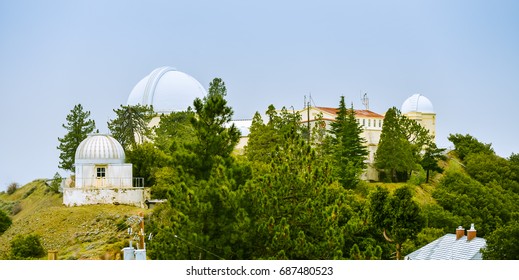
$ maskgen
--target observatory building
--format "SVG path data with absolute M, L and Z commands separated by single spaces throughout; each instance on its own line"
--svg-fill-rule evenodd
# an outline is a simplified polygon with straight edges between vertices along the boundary
M 427 129 L 432 137 L 434 142 L 435 138 L 436 130 L 436 114 L 434 111 L 432 103 L 428 98 L 420 94 L 415 94 L 410 97 L 404 101 L 401 107 L 401 113 L 410 119 L 417 121 L 420 125 Z
M 132 164 L 125 163 L 125 153 L 123 148 L 119 142 L 109 135 L 103 134 L 90 134 L 86 139 L 81 142 L 76 151 L 75 158 L 75 175 L 66 182 L 63 191 L 63 203 L 68 206 L 75 206 L 93 204 L 126 204 L 140 207 L 144 207 L 144 203 L 148 196 L 144 189 L 142 178 L 133 178 L 132 173 Z
M 147 105 L 152 106 L 154 111 L 159 114 L 168 114 L 172 112 L 186 111 L 191 106 L 196 98 L 202 98 L 206 95 L 206 91 L 202 85 L 193 77 L 185 73 L 168 66 L 164 66 L 156 69 L 137 83 L 131 92 L 127 101 L 127 105 Z M 156 117 L 149 125 L 154 126 L 158 124 L 160 117 Z

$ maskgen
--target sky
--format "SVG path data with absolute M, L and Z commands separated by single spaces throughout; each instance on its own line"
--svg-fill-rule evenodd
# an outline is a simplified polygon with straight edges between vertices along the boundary
M 302 108 L 306 97 L 311 96 L 315 106 L 337 107 L 341 95 L 356 108 L 362 109 L 361 94 L 368 93 L 371 111 L 383 114 L 391 107 L 399 107 L 411 94 L 420 93 L 432 101 L 437 117 L 437 144 L 441 147 L 453 147 L 447 139 L 450 133 L 470 134 L 482 142 L 491 144 L 498 155 L 506 157 L 519 152 L 518 106 L 519 98 L 519 1 L 466 1 L 458 0 L 417 1 L 301 1 L 195 1 L 97 1 L 55 1 L 1 0 L 0 8 L 0 192 L 13 182 L 24 184 L 39 178 L 52 178 L 55 173 L 67 174 L 59 168 L 58 137 L 63 137 L 67 131 L 62 127 L 70 110 L 79 103 L 90 112 L 100 132 L 108 133 L 107 122 L 115 117 L 113 110 L 125 104 L 133 87 L 154 69 L 163 66 L 171 66 L 194 77 L 206 88 L 214 77 L 222 78 L 227 86 L 227 99 L 234 112 L 234 119 L 252 118 L 256 111 L 263 113 L 269 105 Z

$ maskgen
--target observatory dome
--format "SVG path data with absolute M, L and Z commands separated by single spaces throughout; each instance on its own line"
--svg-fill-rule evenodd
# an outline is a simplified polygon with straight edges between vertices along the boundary
M 75 154 L 75 164 L 104 164 L 125 163 L 125 153 L 121 144 L 115 139 L 112 136 L 104 134 L 91 134 L 79 144 Z
M 411 112 L 431 113 L 435 113 L 434 112 L 433 106 L 430 100 L 426 97 L 420 94 L 414 94 L 406 100 L 403 103 L 401 107 L 401 113 L 404 114 Z
M 189 75 L 170 67 L 166 66 L 155 69 L 147 76 L 137 83 L 131 92 L 126 105 L 149 105 L 153 106 L 154 111 L 158 113 L 170 113 L 176 111 L 186 111 L 189 106 L 192 106 L 193 102 L 196 98 L 202 98 L 206 95 L 206 91 L 200 83 L 196 79 Z

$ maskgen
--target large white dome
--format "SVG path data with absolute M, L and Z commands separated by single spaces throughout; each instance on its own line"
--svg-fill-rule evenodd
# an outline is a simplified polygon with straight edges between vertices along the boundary
M 125 163 L 125 153 L 121 144 L 115 139 L 112 136 L 104 134 L 91 134 L 79 144 L 75 154 L 75 164 L 104 164 Z
M 155 69 L 147 76 L 140 81 L 132 90 L 126 105 L 152 105 L 155 112 L 162 113 L 168 113 L 176 111 L 186 111 L 189 106 L 192 106 L 193 102 L 196 98 L 202 98 L 206 95 L 206 91 L 202 85 L 193 77 L 185 73 L 178 71 L 171 67 L 166 66 Z
M 401 113 L 404 114 L 411 112 L 431 113 L 435 113 L 434 112 L 433 106 L 430 100 L 426 97 L 420 94 L 414 94 L 406 100 L 404 102 L 402 105 L 401 109 Z

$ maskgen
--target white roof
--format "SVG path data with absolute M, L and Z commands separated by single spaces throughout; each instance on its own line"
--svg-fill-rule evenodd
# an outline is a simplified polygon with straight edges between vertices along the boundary
M 121 144 L 111 136 L 106 134 L 90 134 L 86 139 L 81 142 L 76 151 L 75 156 L 75 164 L 117 164 L 125 162 L 125 153 Z
M 155 112 L 162 113 L 170 113 L 176 111 L 186 111 L 188 107 L 193 105 L 194 98 L 202 98 L 206 95 L 206 91 L 202 85 L 194 78 L 187 74 L 170 67 L 166 66 L 155 69 L 135 85 L 128 98 L 127 105 L 152 105 Z
M 401 109 L 401 113 L 404 114 L 411 112 L 431 113 L 435 113 L 434 112 L 433 106 L 430 100 L 426 97 L 420 94 L 414 94 L 403 102 Z
M 469 241 L 467 240 L 467 236 L 464 236 L 457 240 L 456 238 L 456 234 L 449 234 L 439 238 L 432 242 L 406 256 L 405 259 L 410 260 L 482 260 L 482 254 L 479 249 L 486 247 L 486 241 L 484 238 L 476 237 Z

